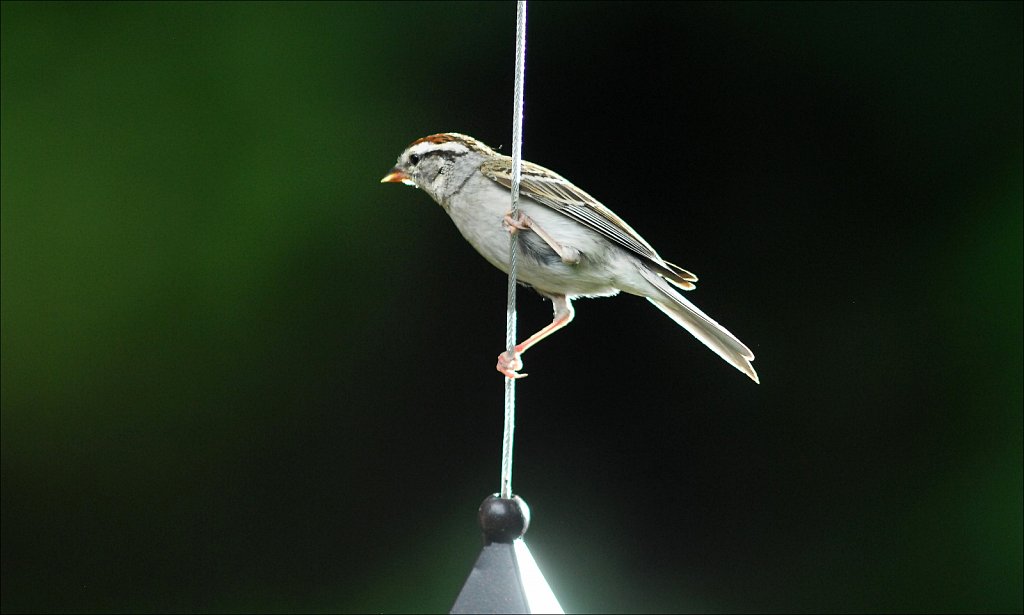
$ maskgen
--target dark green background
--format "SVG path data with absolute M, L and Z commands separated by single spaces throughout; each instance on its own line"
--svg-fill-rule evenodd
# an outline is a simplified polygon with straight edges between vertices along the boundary
M 449 609 L 480 547 L 475 507 L 498 483 L 502 381 L 492 366 L 504 340 L 505 277 L 472 252 L 440 209 L 421 191 L 376 183 L 408 142 L 432 132 L 461 131 L 509 151 L 514 3 L 30 4 L 2 5 L 2 601 L 3 611 L 443 611 Z M 1021 611 L 1022 593 L 1022 3 L 676 4 L 535 3 L 530 9 L 525 156 L 561 172 L 627 219 L 665 256 L 702 277 L 691 298 L 753 348 L 763 384 L 756 387 L 639 298 L 580 300 L 575 323 L 528 354 L 519 399 L 515 487 L 534 509 L 528 542 L 565 608 L 572 611 Z M 549 304 L 527 290 L 520 294 L 522 334 L 548 322 Z

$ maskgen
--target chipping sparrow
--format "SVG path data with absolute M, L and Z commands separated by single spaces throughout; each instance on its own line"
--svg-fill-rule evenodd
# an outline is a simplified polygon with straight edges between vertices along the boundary
M 518 220 L 510 217 L 511 160 L 471 137 L 455 133 L 442 133 L 419 139 L 408 146 L 381 183 L 400 182 L 422 189 L 444 208 L 466 240 L 490 263 L 506 273 L 509 268 L 509 233 L 516 235 L 519 241 L 518 280 L 553 301 L 554 321 L 516 346 L 511 357 L 507 351 L 499 355 L 497 369 L 509 378 L 522 377 L 520 355 L 545 337 L 568 324 L 574 316 L 571 298 L 609 296 L 621 291 L 644 297 L 729 363 L 758 383 L 758 377 L 752 366 L 753 353 L 733 335 L 683 297 L 673 287 L 691 291 L 697 278 L 691 273 L 662 259 L 641 236 L 601 203 L 559 175 L 538 165 L 523 161 Z

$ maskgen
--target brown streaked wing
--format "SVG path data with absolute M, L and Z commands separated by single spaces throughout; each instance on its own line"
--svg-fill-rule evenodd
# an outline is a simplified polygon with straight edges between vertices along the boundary
M 648 261 L 674 282 L 687 289 L 693 288 L 692 282 L 698 280 L 695 275 L 673 264 L 667 262 L 634 230 L 613 212 L 591 196 L 559 175 L 539 165 L 524 161 L 520 186 L 521 194 L 581 223 Z M 481 172 L 489 178 L 507 188 L 511 188 L 511 160 L 502 156 L 502 159 L 485 162 L 481 167 Z

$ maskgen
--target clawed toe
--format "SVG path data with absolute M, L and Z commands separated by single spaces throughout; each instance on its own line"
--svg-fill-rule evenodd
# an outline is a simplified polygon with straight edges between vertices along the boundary
M 522 230 L 527 230 L 530 226 L 528 220 L 524 215 L 520 214 L 520 218 L 518 219 L 512 217 L 512 212 L 507 212 L 502 219 L 503 225 L 510 234 L 515 234 Z
M 523 363 L 520 357 L 521 353 L 516 352 L 511 356 L 507 351 L 499 354 L 496 369 L 508 378 L 515 379 L 526 377 L 528 375 L 518 373 L 518 370 L 522 369 Z

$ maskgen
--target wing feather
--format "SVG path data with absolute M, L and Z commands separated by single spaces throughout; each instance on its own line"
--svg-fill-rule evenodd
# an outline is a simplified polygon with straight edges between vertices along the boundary
M 538 165 L 524 161 L 520 186 L 521 194 L 558 212 L 582 224 L 642 258 L 650 264 L 669 281 L 683 289 L 692 289 L 697 278 L 694 274 L 662 259 L 650 244 L 613 212 L 587 193 L 556 173 Z M 481 173 L 506 188 L 511 188 L 511 159 L 503 158 L 486 162 L 481 167 Z

